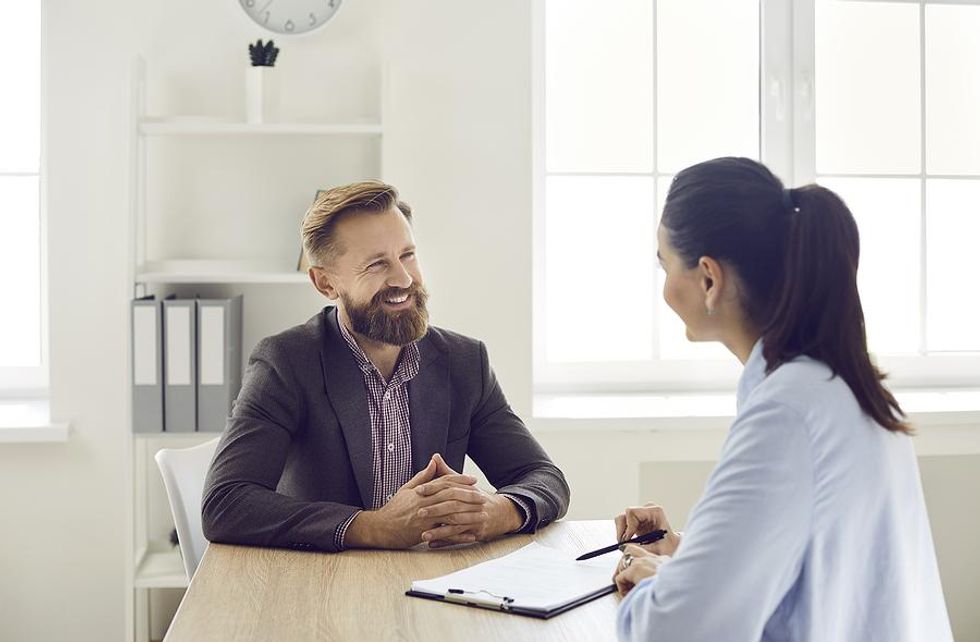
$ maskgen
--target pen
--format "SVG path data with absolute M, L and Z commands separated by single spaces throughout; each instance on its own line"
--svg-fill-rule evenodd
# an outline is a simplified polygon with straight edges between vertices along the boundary
M 585 560 L 618 550 L 625 544 L 647 544 L 652 543 L 664 538 L 666 534 L 666 530 L 656 530 L 649 533 L 635 537 L 629 540 L 601 548 L 584 554 L 576 558 L 576 561 L 580 561 Z

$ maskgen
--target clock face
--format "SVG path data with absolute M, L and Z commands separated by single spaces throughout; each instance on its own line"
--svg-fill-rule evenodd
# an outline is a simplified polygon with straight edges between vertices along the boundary
M 286 35 L 306 33 L 321 27 L 332 18 L 341 5 L 342 0 L 238 0 L 241 6 L 252 20 L 260 26 L 277 33 Z

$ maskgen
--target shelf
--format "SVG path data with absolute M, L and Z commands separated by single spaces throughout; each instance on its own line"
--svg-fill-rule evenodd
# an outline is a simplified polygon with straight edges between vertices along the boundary
M 134 584 L 135 588 L 186 588 L 188 583 L 179 548 L 172 546 L 167 542 L 153 540 L 149 545 L 140 558 L 136 566 Z
M 191 283 L 206 284 L 309 284 L 309 278 L 306 272 L 301 272 L 284 265 L 273 262 L 248 261 L 177 260 L 152 262 L 140 266 L 136 274 L 136 282 L 142 284 L 160 283 L 173 284 Z
M 149 136 L 198 135 L 360 135 L 374 136 L 382 134 L 382 126 L 377 123 L 268 123 L 254 124 L 224 121 L 213 119 L 188 117 L 167 119 L 145 119 L 139 122 L 139 133 Z

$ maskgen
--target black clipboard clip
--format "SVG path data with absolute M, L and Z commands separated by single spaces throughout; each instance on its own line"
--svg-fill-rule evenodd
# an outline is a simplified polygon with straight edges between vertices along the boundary
M 467 605 L 496 609 L 504 611 L 508 611 L 515 600 L 513 598 L 505 596 L 499 596 L 483 589 L 476 591 L 467 591 L 463 589 L 450 588 L 443 597 L 444 600 Z

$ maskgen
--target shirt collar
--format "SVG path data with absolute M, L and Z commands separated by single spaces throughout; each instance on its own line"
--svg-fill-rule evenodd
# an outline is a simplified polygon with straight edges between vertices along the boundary
M 391 385 L 408 381 L 416 375 L 420 368 L 420 353 L 417 340 L 403 347 L 400 354 L 398 364 L 389 384 Z M 370 360 L 340 318 L 338 313 L 336 319 L 340 332 L 355 358 L 360 369 L 365 373 L 374 372 L 381 376 L 377 368 Z
M 766 375 L 766 363 L 763 353 L 763 342 L 761 337 L 754 345 L 746 362 L 739 380 L 737 394 L 737 409 L 740 410 L 753 390 L 763 381 Z

